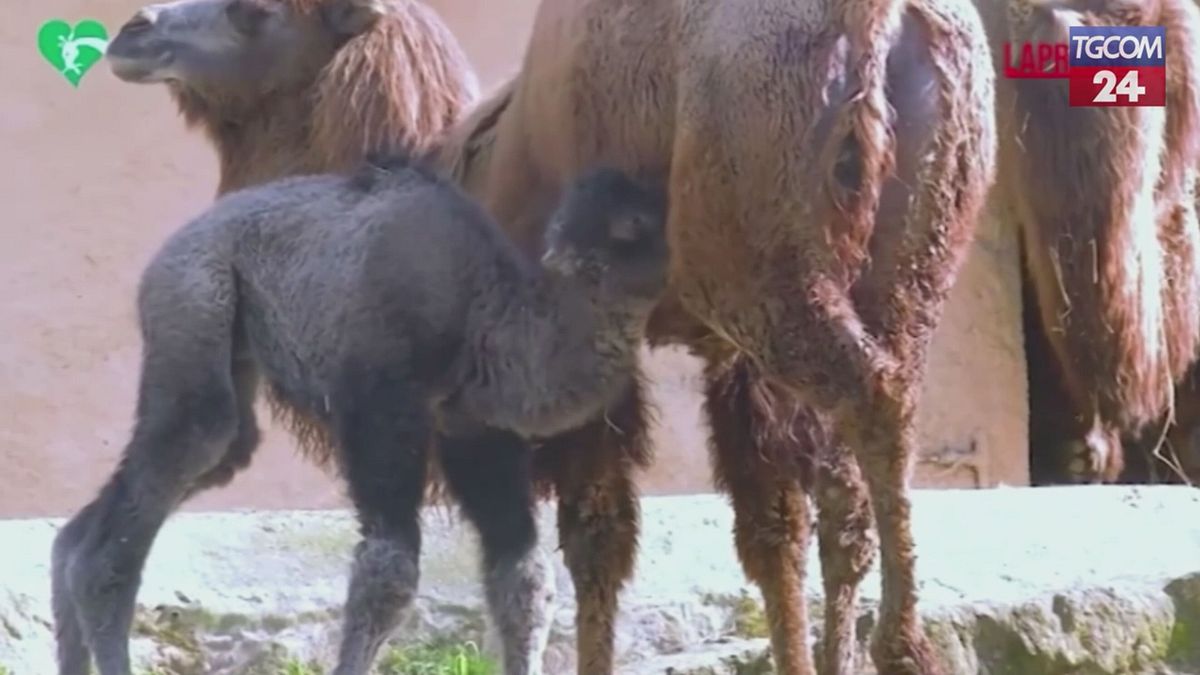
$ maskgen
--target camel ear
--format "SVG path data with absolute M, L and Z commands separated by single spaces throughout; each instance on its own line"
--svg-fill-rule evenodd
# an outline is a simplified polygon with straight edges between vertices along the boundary
M 335 0 L 322 6 L 323 17 L 326 23 L 334 33 L 346 39 L 352 38 L 370 30 L 387 11 L 383 0 Z

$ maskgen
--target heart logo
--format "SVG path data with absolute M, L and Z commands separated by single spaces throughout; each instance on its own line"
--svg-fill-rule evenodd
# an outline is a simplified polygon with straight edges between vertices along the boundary
M 97 21 L 88 19 L 80 21 L 73 27 L 64 20 L 54 19 L 43 23 L 38 32 L 38 48 L 44 58 L 76 88 L 84 74 L 104 56 L 108 43 L 108 35 L 104 26 Z

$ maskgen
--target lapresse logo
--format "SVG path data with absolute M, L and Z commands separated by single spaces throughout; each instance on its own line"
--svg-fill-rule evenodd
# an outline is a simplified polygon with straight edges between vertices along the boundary
M 1095 27 L 1079 26 L 1069 28 L 1069 43 L 1008 43 L 1004 45 L 1005 75 L 1010 78 L 1025 79 L 1069 79 L 1069 102 L 1071 106 L 1161 107 L 1165 105 L 1165 27 Z
M 1142 106 L 1161 107 L 1165 105 L 1166 64 L 1164 27 L 1093 27 L 1079 26 L 1069 28 L 1069 100 L 1071 106 Z

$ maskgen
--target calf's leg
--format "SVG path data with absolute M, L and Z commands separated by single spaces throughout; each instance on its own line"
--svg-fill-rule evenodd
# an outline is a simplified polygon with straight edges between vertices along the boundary
M 137 303 L 144 344 L 134 431 L 117 467 L 97 496 L 60 529 L 51 550 L 51 590 L 60 675 L 86 675 L 91 656 L 102 675 L 130 675 L 129 637 L 142 571 L 158 530 L 202 476 L 213 470 L 235 445 L 243 444 L 247 455 L 256 441 L 253 418 L 241 417 L 253 399 L 253 363 L 235 358 L 235 294 L 228 272 L 217 265 L 194 274 L 180 275 L 176 265 L 155 261 L 144 274 Z
M 508 431 L 490 430 L 467 437 L 439 436 L 437 447 L 447 486 L 479 533 L 482 548 L 485 589 L 489 609 L 502 641 L 505 675 L 534 675 L 542 672 L 542 661 L 551 624 L 550 607 L 553 598 L 552 573 L 549 562 L 538 547 L 531 465 L 532 451 L 525 441 Z
M 362 539 L 356 546 L 344 613 L 341 643 L 334 675 L 367 675 L 381 647 L 398 625 L 415 597 L 419 579 L 419 555 L 421 543 L 419 509 L 423 499 L 431 428 L 425 395 L 406 383 L 406 374 L 386 367 L 364 367 L 351 370 L 337 393 L 333 429 L 339 445 L 339 459 L 359 521 Z
M 144 360 L 137 418 L 131 439 L 118 466 L 96 498 L 65 524 L 55 539 L 52 550 L 52 596 L 60 675 L 85 675 L 89 670 L 89 651 L 102 675 L 128 675 L 131 669 L 128 643 L 142 571 L 158 531 L 198 478 L 214 468 L 239 437 L 238 392 L 231 375 L 227 353 L 210 360 L 206 355 L 173 361 L 150 346 Z
M 848 450 L 828 445 L 817 461 L 815 499 L 818 511 L 817 523 L 818 540 L 825 599 L 824 631 L 817 670 L 824 675 L 849 675 L 855 671 L 854 657 L 856 642 L 857 597 L 859 584 L 871 566 L 875 553 L 877 542 L 871 529 L 872 519 L 868 490 L 860 469 Z

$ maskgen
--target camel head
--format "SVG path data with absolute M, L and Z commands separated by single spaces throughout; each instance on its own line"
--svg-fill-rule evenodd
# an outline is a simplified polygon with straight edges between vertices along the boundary
M 302 88 L 314 81 L 342 44 L 371 28 L 385 11 L 381 0 L 178 0 L 144 7 L 123 25 L 108 47 L 106 56 L 115 75 L 124 81 L 138 83 L 165 83 L 196 92 L 214 91 L 224 94 L 247 87 L 262 92 Z
M 666 237 L 666 198 L 664 189 L 653 189 L 634 182 L 622 172 L 606 168 L 592 170 L 571 184 L 547 228 L 545 253 L 542 262 L 545 267 L 564 275 L 580 278 L 606 292 L 628 299 L 656 301 L 667 285 L 668 248 Z

